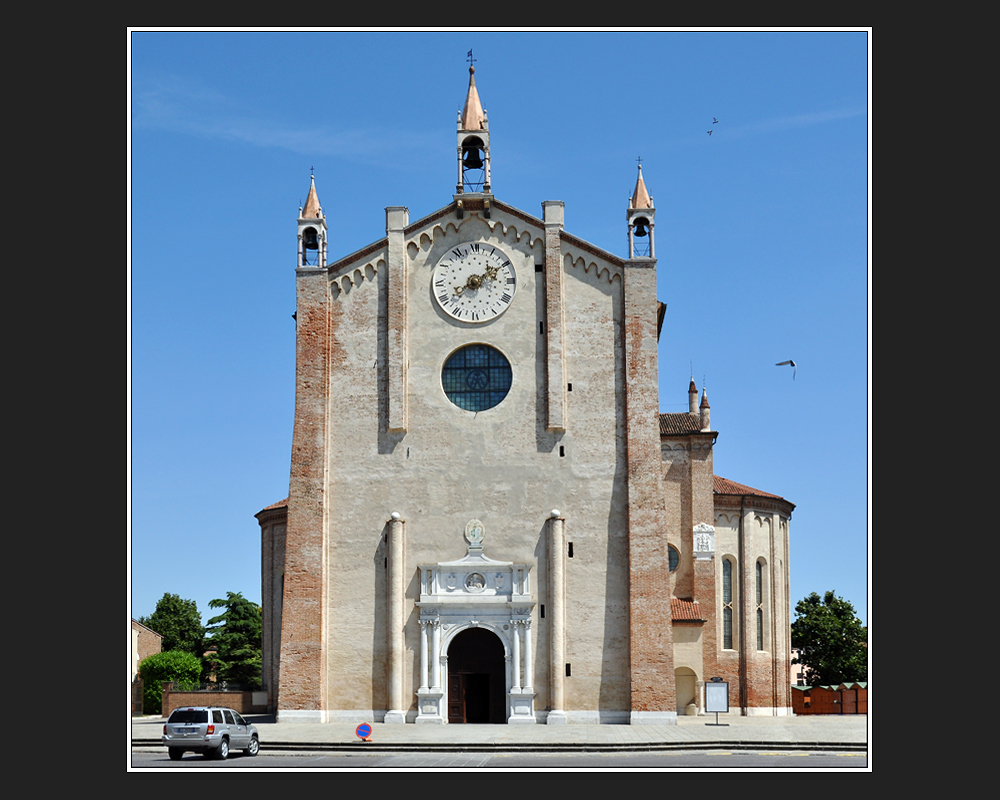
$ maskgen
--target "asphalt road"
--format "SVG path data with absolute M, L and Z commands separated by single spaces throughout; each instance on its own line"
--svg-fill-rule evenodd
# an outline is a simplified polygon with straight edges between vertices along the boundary
M 750 751 L 720 751 L 714 750 L 659 753 L 561 754 L 471 754 L 447 753 L 358 755 L 317 753 L 275 754 L 269 755 L 264 751 L 256 758 L 234 756 L 223 762 L 210 760 L 189 753 L 179 762 L 170 761 L 164 748 L 163 752 L 133 752 L 130 757 L 132 770 L 212 769 L 233 770 L 261 769 L 276 770 L 374 769 L 379 770 L 474 770 L 532 769 L 551 770 L 680 769 L 743 770 L 764 769 L 867 770 L 868 753 L 820 752 L 805 752 L 772 750 Z

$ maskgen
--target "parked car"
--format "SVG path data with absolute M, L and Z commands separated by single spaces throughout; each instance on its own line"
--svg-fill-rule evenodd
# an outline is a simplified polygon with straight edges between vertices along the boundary
M 227 759 L 232 750 L 242 750 L 246 756 L 256 756 L 259 750 L 259 738 L 257 728 L 232 709 L 217 707 L 183 707 L 173 711 L 163 727 L 162 742 L 168 749 L 171 760 L 180 760 L 185 752 L 201 753 L 207 758 Z

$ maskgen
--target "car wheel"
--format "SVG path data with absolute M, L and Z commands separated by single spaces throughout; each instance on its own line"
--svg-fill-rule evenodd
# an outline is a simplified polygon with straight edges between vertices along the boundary
M 229 755 L 229 743 L 227 739 L 223 739 L 215 752 L 215 757 L 219 760 L 226 760 Z
M 170 760 L 181 760 L 183 753 L 182 749 L 176 748 L 170 748 L 168 749 Z
M 257 755 L 259 751 L 259 742 L 257 737 L 253 736 L 244 752 L 245 756 L 253 757 Z

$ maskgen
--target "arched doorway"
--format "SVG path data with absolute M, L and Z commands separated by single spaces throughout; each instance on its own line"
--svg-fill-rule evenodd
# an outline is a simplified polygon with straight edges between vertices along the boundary
M 697 703 L 697 677 L 695 673 L 692 669 L 685 667 L 680 667 L 675 670 L 675 685 L 678 714 L 685 714 L 688 704 Z
M 502 724 L 506 722 L 506 678 L 504 647 L 500 639 L 491 631 L 481 628 L 470 628 L 456 635 L 448 649 L 448 723 L 489 724 Z

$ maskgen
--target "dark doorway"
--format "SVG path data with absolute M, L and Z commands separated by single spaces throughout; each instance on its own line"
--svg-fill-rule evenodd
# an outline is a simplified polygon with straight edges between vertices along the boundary
M 490 631 L 478 627 L 463 631 L 455 637 L 448 649 L 448 707 L 449 723 L 488 724 L 492 723 L 501 724 L 506 722 L 505 694 L 506 690 L 504 648 L 499 638 Z

